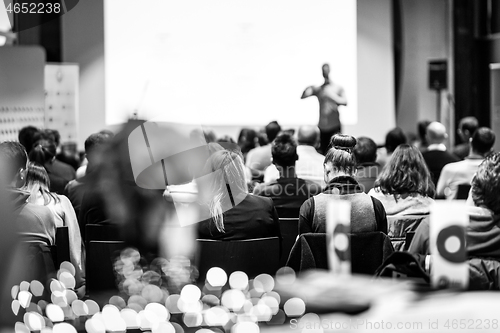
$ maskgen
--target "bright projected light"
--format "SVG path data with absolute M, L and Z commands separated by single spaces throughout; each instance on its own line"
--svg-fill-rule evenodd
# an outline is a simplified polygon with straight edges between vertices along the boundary
M 172 122 L 218 125 L 261 125 L 273 120 L 289 124 L 316 124 L 319 116 L 318 103 L 314 97 L 301 101 L 300 96 L 308 85 L 322 85 L 321 65 L 329 62 L 331 69 L 331 79 L 345 88 L 349 106 L 339 108 L 343 124 L 357 124 L 357 62 L 356 1 L 334 0 L 272 0 L 182 0 L 105 0 L 105 36 L 106 124 L 121 123 L 136 112 L 140 118 L 150 119 L 158 116 Z

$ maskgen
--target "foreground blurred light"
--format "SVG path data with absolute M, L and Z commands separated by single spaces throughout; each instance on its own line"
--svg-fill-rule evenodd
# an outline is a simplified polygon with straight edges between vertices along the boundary
M 78 299 L 77 295 L 76 294 L 73 290 L 66 290 L 65 294 L 68 305 L 71 305 L 74 301 Z
M 132 304 L 137 304 L 140 308 L 142 310 L 145 308 L 148 303 L 146 299 L 144 297 L 137 295 L 132 295 L 128 300 L 128 305 L 130 308 Z
M 281 298 L 280 295 L 276 292 L 274 291 L 272 291 L 267 293 L 263 296 L 272 297 L 276 299 L 278 304 L 282 303 L 281 302 Z
M 61 292 L 65 291 L 66 288 L 57 280 L 52 280 L 50 284 L 50 289 L 52 293 L 56 292 L 57 291 Z
M 181 298 L 184 302 L 189 303 L 195 302 L 199 300 L 201 296 L 201 292 L 199 288 L 197 286 L 190 284 L 188 284 L 182 288 L 180 295 Z
M 225 285 L 227 281 L 227 276 L 226 272 L 222 269 L 218 267 L 213 267 L 208 270 L 208 271 L 206 275 L 206 279 L 209 284 L 214 287 L 221 287 Z
M 163 297 L 163 293 L 161 289 L 158 286 L 154 285 L 146 285 L 143 289 L 141 293 L 141 296 L 149 302 L 147 303 L 156 302 L 161 302 L 161 301 Z
M 48 304 L 46 308 L 46 314 L 49 319 L 53 322 L 60 322 L 64 321 L 64 313 L 61 307 L 57 305 L 53 304 Z
M 150 311 L 149 311 L 144 310 L 139 312 L 138 317 L 138 322 L 141 330 L 150 330 L 154 327 L 158 325 L 160 321 L 156 315 L 156 314 Z
M 41 309 L 39 305 L 38 307 L 38 305 L 34 303 L 30 303 L 30 305 L 26 308 L 26 312 L 35 312 L 41 314 L 42 314 L 42 310 Z
M 104 324 L 102 321 L 92 318 L 85 322 L 85 328 L 88 333 L 105 333 L 106 331 Z
M 321 321 L 320 317 L 316 314 L 312 313 L 306 313 L 301 319 L 300 317 L 299 323 L 300 327 L 320 327 L 319 331 L 318 329 L 312 332 L 323 332 L 323 328 L 319 325 Z
M 203 303 L 208 305 L 210 307 L 220 305 L 220 301 L 218 297 L 214 295 L 206 295 L 201 299 Z
M 55 325 L 54 324 L 53 330 L 52 328 L 53 333 L 77 333 L 77 331 L 75 327 L 67 323 L 60 323 Z
M 231 310 L 236 311 L 240 310 L 243 306 L 246 299 L 245 296 L 242 291 L 234 289 L 232 289 L 224 292 L 221 299 L 221 304 Z
M 260 303 L 252 307 L 249 314 L 252 316 L 251 317 L 256 319 L 256 321 L 262 322 L 266 322 L 270 320 L 271 320 L 273 314 L 271 308 L 265 304 L 264 303 Z
M 232 327 L 231 332 L 232 333 L 259 333 L 260 331 L 258 325 L 252 322 L 240 322 L 238 323 Z
M 89 313 L 87 314 L 89 315 L 93 315 L 99 312 L 100 311 L 100 307 L 99 306 L 95 301 L 91 300 L 86 300 L 85 303 L 87 305 Z
M 18 285 L 16 285 L 11 288 L 11 296 L 13 300 L 17 299 L 18 291 L 19 293 L 20 289 Z
M 47 327 L 43 328 L 40 332 L 41 333 L 53 333 L 53 331 L 52 327 Z
M 291 268 L 286 266 L 279 269 L 276 274 L 276 282 L 282 285 L 289 285 L 294 283 L 296 279 L 296 275 L 294 270 Z
M 60 273 L 58 279 L 66 288 L 70 289 L 74 289 L 76 285 L 75 279 L 73 275 L 70 273 L 66 271 L 64 271 Z
M 109 300 L 109 302 L 108 303 L 115 306 L 119 309 L 122 309 L 126 307 L 126 304 L 123 298 L 119 296 L 112 296 Z
M 200 329 L 195 332 L 196 333 L 213 333 L 215 332 L 209 329 L 203 329 L 205 328 L 201 329 Z
M 259 292 L 269 292 L 273 290 L 275 283 L 273 277 L 268 274 L 259 274 L 253 281 L 253 287 Z
M 176 330 L 172 324 L 168 322 L 160 322 L 157 327 L 153 327 L 152 332 L 153 333 L 176 333 Z
M 183 298 L 182 297 L 177 301 L 177 306 L 181 312 L 185 313 L 190 312 L 201 312 L 203 308 L 203 304 L 200 300 L 193 302 L 185 302 Z
M 36 280 L 33 280 L 30 285 L 30 290 L 33 295 L 37 297 L 38 297 L 42 296 L 44 289 L 44 287 L 42 283 Z
M 180 295 L 176 294 L 173 294 L 168 297 L 165 303 L 167 309 L 170 313 L 174 314 L 181 313 L 181 310 L 179 309 L 177 305 L 180 298 Z
M 25 324 L 20 322 L 16 322 L 15 325 L 15 333 L 30 333 L 30 331 L 29 329 Z
M 305 312 L 305 304 L 303 300 L 299 298 L 292 298 L 288 300 L 287 300 L 285 304 L 284 305 L 284 310 L 287 316 L 290 317 L 295 317 L 302 316 Z
M 240 271 L 236 271 L 231 274 L 229 278 L 229 283 L 231 288 L 234 289 L 244 290 L 248 285 L 248 277 L 246 273 Z
M 23 320 L 26 326 L 32 331 L 39 331 L 43 328 L 45 327 L 45 321 L 43 317 L 39 314 L 34 312 L 28 312 L 24 314 Z
M 28 291 L 30 286 L 30 283 L 26 281 L 23 281 L 21 282 L 19 287 L 20 291 Z
M 76 272 L 75 268 L 73 264 L 67 261 L 65 261 L 61 263 L 60 268 L 61 270 L 65 270 L 69 272 L 71 275 L 75 276 Z
M 18 312 L 19 314 L 20 304 L 18 300 L 13 300 L 11 304 L 11 308 L 15 316 L 16 315 L 17 317 Z
M 126 329 L 126 324 L 120 314 L 119 310 L 116 306 L 108 304 L 103 307 L 102 314 L 102 319 L 105 327 L 107 331 L 116 332 L 124 332 Z
M 224 308 L 217 306 L 207 310 L 204 314 L 204 318 L 207 325 L 210 326 L 225 326 L 229 320 L 229 316 L 227 311 Z
M 61 307 L 65 307 L 68 306 L 68 301 L 66 297 L 66 292 L 64 291 L 56 291 L 51 294 L 51 299 L 52 303 Z
M 185 313 L 183 317 L 183 321 L 186 326 L 189 327 L 196 327 L 201 325 L 203 321 L 203 316 L 200 314 L 202 313 Z
M 120 311 L 120 314 L 122 318 L 125 322 L 127 329 L 135 329 L 139 328 L 138 315 L 138 314 L 135 310 L 126 308 Z
M 19 302 L 22 307 L 24 308 L 28 307 L 30 303 L 32 298 L 32 294 L 29 292 L 25 290 L 23 290 L 19 292 L 18 297 Z
M 259 302 L 259 304 L 264 304 L 267 306 L 271 309 L 273 315 L 277 314 L 277 313 L 279 309 L 279 304 L 277 300 L 273 297 L 267 296 L 263 296 Z
M 145 311 L 149 311 L 155 314 L 160 322 L 169 320 L 170 316 L 170 315 L 166 307 L 158 303 L 150 303 L 145 307 Z
M 89 309 L 87 305 L 83 301 L 79 300 L 74 300 L 76 301 L 72 302 L 71 307 L 74 314 L 79 317 L 80 316 L 84 316 L 89 315 Z

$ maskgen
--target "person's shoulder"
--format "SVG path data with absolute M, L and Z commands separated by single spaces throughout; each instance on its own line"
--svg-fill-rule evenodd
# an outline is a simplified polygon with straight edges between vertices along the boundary
M 249 194 L 246 199 L 248 202 L 254 205 L 259 205 L 263 207 L 267 206 L 271 207 L 275 207 L 271 198 L 259 195 Z
M 35 218 L 38 218 L 44 221 L 53 221 L 54 219 L 54 215 L 52 211 L 48 206 L 40 205 L 28 202 L 23 208 L 22 211 L 25 215 L 31 216 Z

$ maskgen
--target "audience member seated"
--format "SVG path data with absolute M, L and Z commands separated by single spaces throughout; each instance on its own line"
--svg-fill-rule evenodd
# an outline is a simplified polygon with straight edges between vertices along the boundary
M 351 233 L 357 233 L 377 231 L 381 231 L 387 234 L 387 220 L 385 211 L 381 202 L 365 193 L 354 177 L 356 170 L 356 162 L 353 151 L 357 141 L 353 136 L 337 134 L 332 137 L 332 146 L 327 153 L 324 163 L 324 175 L 327 185 L 323 192 L 305 201 L 300 210 L 299 223 L 299 234 L 308 233 L 326 233 L 326 215 L 328 202 L 335 198 L 340 198 L 344 200 L 348 200 L 351 204 Z
M 434 203 L 435 187 L 431 180 L 431 176 L 420 152 L 417 147 L 408 144 L 404 144 L 396 148 L 389 162 L 382 171 L 375 183 L 375 187 L 368 193 L 373 197 L 378 199 L 384 206 L 387 216 L 406 215 L 416 215 L 429 214 L 429 207 Z
M 469 258 L 487 258 L 496 260 L 500 260 L 500 195 L 500 153 L 495 153 L 485 158 L 478 168 L 477 172 L 472 181 L 471 187 L 472 198 L 475 206 L 467 206 L 470 218 L 470 222 L 466 230 L 467 246 L 467 253 Z M 423 221 L 417 229 L 414 237 L 408 251 L 413 254 L 429 254 L 429 225 L 428 221 Z
M 490 128 L 483 127 L 476 130 L 470 140 L 469 146 L 470 150 L 469 155 L 462 161 L 451 163 L 444 166 L 437 184 L 437 196 L 451 200 L 456 198 L 457 191 L 460 184 L 470 184 L 471 181 L 478 167 L 489 153 L 490 154 L 495 141 L 495 134 Z
M 25 184 L 22 189 L 28 191 L 30 194 L 28 202 L 49 208 L 55 218 L 55 227 L 68 227 L 68 231 L 70 250 L 70 261 L 75 266 L 76 272 L 75 278 L 77 283 L 76 287 L 78 288 L 82 286 L 84 282 L 83 266 L 82 259 L 83 250 L 80 231 L 76 215 L 70 201 L 66 196 L 49 192 L 49 177 L 44 167 L 29 161 Z
M 207 214 L 201 214 L 209 217 L 198 224 L 198 238 L 220 240 L 238 240 L 269 237 L 281 237 L 278 215 L 274 207 L 272 199 L 248 194 L 244 173 L 244 164 L 239 154 L 224 150 L 220 150 L 211 155 L 205 166 L 205 173 L 211 175 L 210 179 L 204 179 L 203 183 L 197 184 L 203 209 Z
M 323 174 L 323 169 L 324 155 L 317 152 L 320 142 L 320 132 L 318 127 L 306 125 L 300 127 L 298 133 L 298 142 L 297 151 L 298 159 L 295 165 L 295 171 L 298 177 L 302 179 L 312 181 L 322 187 L 325 186 Z M 274 181 L 279 178 L 279 172 L 274 164 L 265 169 L 264 182 L 267 183 Z
M 256 147 L 258 142 L 258 138 L 257 133 L 255 130 L 247 128 L 243 128 L 240 132 L 238 137 L 238 141 L 237 143 L 240 148 L 245 162 L 248 152 Z
M 16 218 L 15 222 L 18 230 L 27 240 L 40 240 L 44 242 L 48 245 L 54 245 L 55 241 L 56 225 L 55 218 L 52 212 L 48 207 L 36 205 L 27 201 L 31 193 L 21 190 L 24 185 L 26 180 L 28 157 L 24 148 L 20 143 L 14 142 L 4 142 L 0 144 L 0 182 L 6 185 L 11 207 Z
M 85 142 L 85 152 L 88 163 L 86 167 L 86 174 L 81 178 L 70 181 L 65 187 L 64 194 L 68 197 L 72 204 L 76 213 L 78 217 L 80 213 L 80 209 L 85 191 L 87 190 L 87 182 L 93 171 L 93 165 L 95 164 L 96 152 L 107 140 L 106 136 L 100 133 L 94 133 L 87 138 Z
M 479 126 L 478 121 L 475 117 L 465 117 L 460 120 L 459 126 L 457 130 L 457 133 L 462 142 L 462 143 L 455 146 L 452 153 L 461 159 L 465 159 L 469 155 L 470 151 L 470 147 L 469 142 L 475 132 Z
M 88 161 L 86 157 L 81 158 L 82 161 L 79 168 L 77 169 L 76 174 L 76 179 L 79 179 L 85 176 L 87 167 Z M 105 137 L 105 139 L 109 140 L 113 138 L 114 137 L 114 133 L 112 131 L 108 130 L 102 130 L 98 133 Z
M 48 132 L 52 134 L 54 139 L 54 142 L 56 146 L 56 159 L 71 166 L 76 171 L 80 165 L 80 161 L 76 158 L 74 154 L 71 154 L 61 146 L 60 139 L 61 139 L 59 131 L 55 130 L 49 130 L 49 129 L 45 131 Z
M 377 153 L 377 146 L 375 142 L 371 139 L 366 137 L 359 137 L 353 151 L 357 164 L 356 179 L 362 188 L 365 193 L 367 193 L 373 188 L 375 180 L 376 180 L 381 170 L 380 165 L 376 163 Z
M 58 194 L 62 194 L 67 183 L 76 178 L 76 172 L 71 166 L 56 159 L 56 144 L 50 139 L 42 139 L 36 142 L 29 155 L 30 160 L 44 166 L 49 176 L 50 182 L 50 191 Z
M 407 138 L 405 134 L 401 128 L 395 128 L 388 132 L 385 139 L 385 144 L 383 148 L 379 149 L 376 162 L 383 168 L 387 164 L 390 159 L 392 154 L 399 145 L 407 143 Z
M 427 127 L 431 122 L 428 120 L 423 120 L 418 122 L 417 127 L 418 136 L 418 140 L 414 145 L 418 148 L 421 153 L 425 152 L 427 150 L 428 144 L 426 136 Z
M 442 170 L 445 165 L 451 163 L 456 162 L 460 159 L 448 151 L 444 143 L 448 137 L 445 126 L 438 122 L 432 122 L 427 128 L 427 132 L 426 136 L 429 144 L 427 151 L 422 154 L 431 174 L 433 183 L 436 185 L 440 176 Z
M 300 208 L 304 201 L 312 196 L 321 192 L 321 186 L 311 181 L 305 180 L 297 177 L 296 170 L 296 162 L 298 158 L 297 149 L 297 144 L 293 136 L 287 133 L 280 133 L 272 143 L 272 159 L 273 163 L 279 171 L 280 176 L 277 180 L 267 183 L 259 184 L 253 189 L 253 194 L 272 198 L 276 208 L 280 217 L 298 217 Z
M 255 148 L 249 151 L 246 157 L 246 165 L 252 172 L 253 178 L 263 177 L 264 171 L 271 163 L 271 143 L 276 137 L 281 130 L 280 125 L 275 121 L 271 121 L 265 128 L 265 129 L 269 143 L 263 146 Z

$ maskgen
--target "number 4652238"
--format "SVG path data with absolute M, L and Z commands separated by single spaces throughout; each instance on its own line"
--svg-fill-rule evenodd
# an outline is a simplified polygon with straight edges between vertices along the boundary
M 18 13 L 29 14 L 50 14 L 55 13 L 57 14 L 61 12 L 61 4 L 57 2 L 53 3 L 48 2 L 46 3 L 9 3 L 6 9 L 7 13 L 13 13 L 20 14 Z

